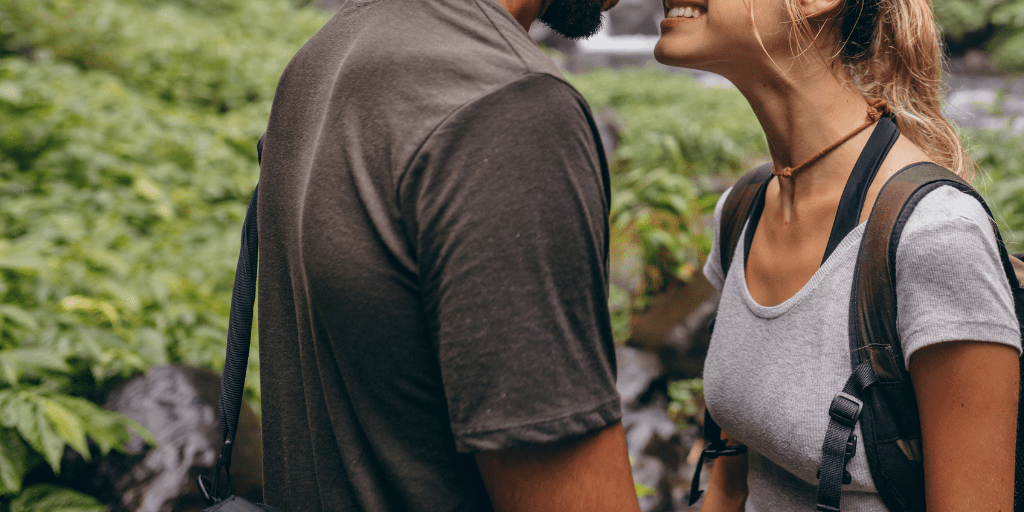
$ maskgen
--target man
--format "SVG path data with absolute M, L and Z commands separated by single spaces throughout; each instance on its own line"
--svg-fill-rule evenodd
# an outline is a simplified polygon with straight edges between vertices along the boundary
M 525 32 L 537 17 L 571 37 L 595 32 L 603 6 L 594 0 L 350 0 L 297 54 L 281 77 L 267 131 L 259 188 L 259 311 L 265 494 L 267 503 L 291 511 L 498 510 L 619 512 L 637 510 L 615 388 L 614 353 L 607 308 L 608 176 L 596 128 L 585 103 Z

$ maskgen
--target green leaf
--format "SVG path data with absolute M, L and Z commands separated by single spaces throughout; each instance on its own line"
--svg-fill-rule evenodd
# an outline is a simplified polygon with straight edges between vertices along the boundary
M 42 455 L 46 462 L 50 465 L 54 472 L 59 474 L 61 460 L 65 443 L 46 416 L 42 397 L 34 392 L 22 390 L 4 399 L 3 422 L 5 426 L 17 429 L 23 439 L 37 452 Z
M 3 408 L 0 420 L 4 426 L 17 429 L 29 444 L 40 451 L 41 443 L 35 425 L 36 404 L 28 399 L 24 391 L 3 393 Z
M 14 386 L 27 374 L 34 374 L 46 370 L 60 372 L 66 372 L 70 370 L 65 358 L 54 349 L 32 348 L 15 348 L 11 349 L 0 350 L 0 376 L 9 385 Z
M 0 428 L 0 496 L 18 493 L 21 489 L 23 478 L 31 467 L 31 451 L 15 430 L 7 428 Z
M 0 304 L 0 322 L 5 318 L 14 323 L 33 330 L 38 329 L 38 323 L 33 315 L 30 314 L 20 307 L 10 304 Z
M 63 395 L 53 395 L 50 400 L 58 403 L 82 420 L 87 435 L 97 444 L 104 455 L 112 449 L 122 449 L 124 445 L 130 438 L 130 431 L 133 431 L 142 438 L 144 442 L 151 446 L 156 444 L 155 439 L 149 431 L 136 422 L 120 413 L 104 410 L 93 403 L 80 398 Z
M 9 506 L 10 512 L 104 512 L 105 506 L 95 498 L 68 488 L 49 484 L 37 484 L 26 489 L 12 501 Z
M 86 438 L 85 429 L 80 418 L 57 402 L 43 397 L 42 402 L 42 409 L 45 417 L 54 428 L 64 442 L 81 455 L 88 462 L 91 458 Z
M 54 426 L 47 417 L 46 412 L 46 407 L 40 403 L 35 406 L 36 412 L 34 422 L 39 445 L 33 447 L 43 455 L 44 460 L 48 463 L 55 474 L 59 474 L 61 467 L 61 460 L 64 452 L 65 442 Z

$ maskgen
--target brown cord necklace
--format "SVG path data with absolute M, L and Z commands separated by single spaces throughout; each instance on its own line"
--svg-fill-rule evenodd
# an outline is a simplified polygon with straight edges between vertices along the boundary
M 807 166 L 812 164 L 833 150 L 864 130 L 880 119 L 881 116 L 889 112 L 889 108 L 886 100 L 879 98 L 877 99 L 868 99 L 867 113 L 868 119 L 863 125 L 857 128 L 836 142 L 821 151 L 803 163 L 794 167 L 787 167 L 780 169 L 773 168 L 772 175 L 784 177 L 791 177 L 793 173 Z

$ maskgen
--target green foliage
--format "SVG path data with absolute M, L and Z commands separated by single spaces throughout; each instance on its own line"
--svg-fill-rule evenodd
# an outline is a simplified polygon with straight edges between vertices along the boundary
M 1007 248 L 1012 253 L 1024 253 L 1024 155 L 1020 150 L 1021 137 L 1004 131 L 988 130 L 976 130 L 966 134 L 967 146 L 972 156 L 981 169 L 981 173 L 977 176 L 972 184 L 981 192 L 992 210 Z
M 684 430 L 690 419 L 695 417 L 703 411 L 704 406 L 703 382 L 700 378 L 672 381 L 668 387 L 669 402 L 668 411 L 671 418 Z
M 635 494 L 639 497 L 653 496 L 657 491 L 653 488 L 644 484 L 638 482 L 634 482 L 634 486 Z
M 628 340 L 631 315 L 647 307 L 654 297 L 673 285 L 687 280 L 699 269 L 711 245 L 713 230 L 708 220 L 718 197 L 717 178 L 735 176 L 767 157 L 767 147 L 760 126 L 743 97 L 734 89 L 704 87 L 688 76 L 649 68 L 622 72 L 599 70 L 569 77 L 572 82 L 588 100 L 598 116 L 608 116 L 613 109 L 622 128 L 611 175 L 612 203 L 610 207 L 612 276 L 610 294 L 610 305 L 616 341 Z
M 313 9 L 297 9 L 289 0 L 22 0 L 0 3 L 0 411 L 0 508 L 15 510 L 95 510 L 102 505 L 69 490 L 46 485 L 22 489 L 24 475 L 42 463 L 58 474 L 65 447 L 87 458 L 122 449 L 133 431 L 151 444 L 151 435 L 131 420 L 96 405 L 111 385 L 155 365 L 182 363 L 221 369 L 223 362 L 229 302 L 242 218 L 258 174 L 254 144 L 264 130 L 277 78 L 295 51 L 328 18 Z M 258 407 L 258 363 L 254 352 L 247 378 L 247 394 Z
M 82 69 L 106 71 L 122 80 L 129 87 L 166 101 L 230 111 L 254 103 L 265 103 L 271 99 L 280 73 L 297 48 L 325 22 L 325 15 L 310 9 L 297 10 L 286 0 L 241 1 L 237 0 L 214 0 L 207 2 L 192 0 L 19 0 L 0 3 L 0 40 L 9 52 L 46 47 L 58 60 L 73 63 Z
M 38 484 L 28 488 L 10 503 L 9 508 L 10 512 L 101 512 L 105 511 L 105 506 L 93 497 L 62 487 L 45 484 Z
M 955 52 L 962 52 L 974 48 L 990 53 L 995 64 L 1002 69 L 1010 71 L 1024 71 L 1024 1 L 1018 0 L 936 0 L 934 3 L 936 16 L 949 48 Z

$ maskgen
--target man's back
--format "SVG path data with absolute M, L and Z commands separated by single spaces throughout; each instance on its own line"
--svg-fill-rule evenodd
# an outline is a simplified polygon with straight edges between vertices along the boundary
M 281 78 L 269 125 L 260 181 L 260 344 L 266 502 L 292 510 L 486 510 L 491 507 L 471 453 L 553 441 L 604 427 L 620 419 L 614 384 L 614 354 L 606 310 L 607 173 L 587 107 L 509 14 L 493 0 L 372 0 L 348 3 L 295 57 Z

